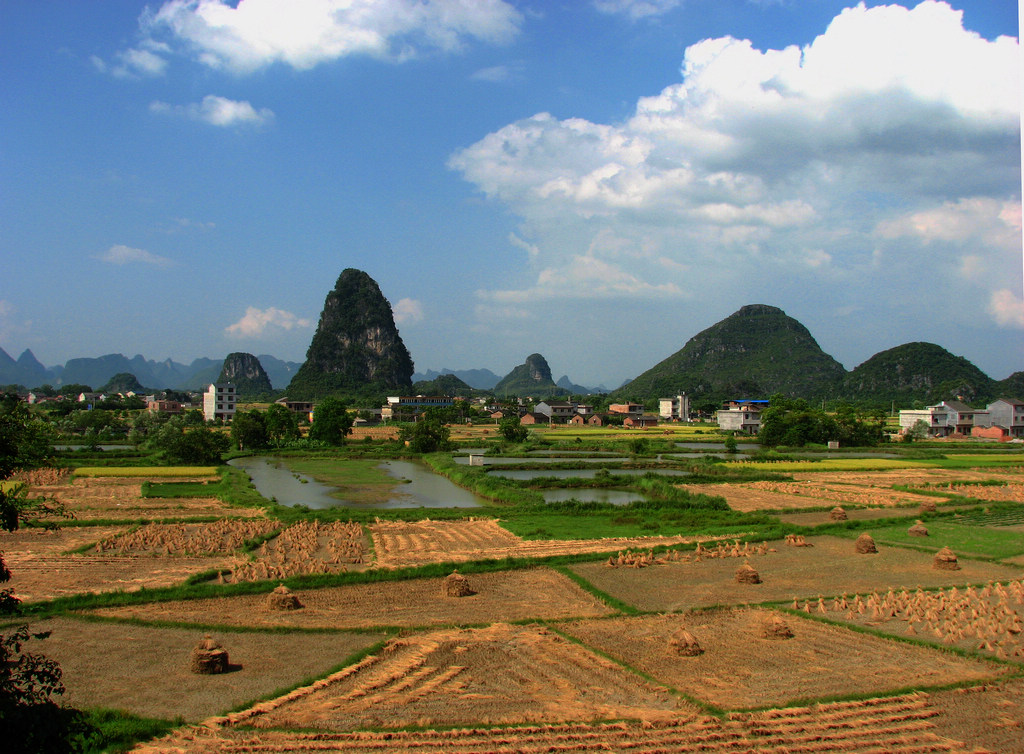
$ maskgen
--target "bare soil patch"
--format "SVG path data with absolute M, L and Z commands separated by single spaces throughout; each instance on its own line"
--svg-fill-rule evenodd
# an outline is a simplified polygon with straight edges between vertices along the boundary
M 101 707 L 124 709 L 139 715 L 173 719 L 180 716 L 191 723 L 219 713 L 279 689 L 327 672 L 355 652 L 380 640 L 383 636 L 367 634 L 312 633 L 278 634 L 216 632 L 214 636 L 229 652 L 232 671 L 221 675 L 197 675 L 190 671 L 191 652 L 205 632 L 194 629 L 169 629 L 61 618 L 32 624 L 33 630 L 52 630 L 51 638 L 30 644 L 30 648 L 60 662 L 67 691 L 63 698 L 65 703 L 82 708 Z
M 947 490 L 956 494 L 979 499 L 993 501 L 1024 503 L 1024 484 L 1018 483 L 998 486 L 988 485 L 954 485 Z
M 495 624 L 487 628 L 440 631 L 392 640 L 380 653 L 315 684 L 274 701 L 228 717 L 228 722 L 259 727 L 298 727 L 342 731 L 365 727 L 392 728 L 407 726 L 512 724 L 619 718 L 670 719 L 694 710 L 679 698 L 544 628 Z
M 929 695 L 929 704 L 940 712 L 933 720 L 937 734 L 951 738 L 969 741 L 976 747 L 995 752 L 1012 752 L 1021 750 L 1024 737 L 1024 680 L 1016 679 L 1010 681 L 981 684 L 975 687 L 935 692 Z
M 385 582 L 312 590 L 296 590 L 295 594 L 304 606 L 301 610 L 271 611 L 266 608 L 267 595 L 253 595 L 126 606 L 99 610 L 98 614 L 115 617 L 246 626 L 282 626 L 308 628 L 363 628 L 381 626 L 471 625 L 497 621 L 542 620 L 573 617 L 594 617 L 611 613 L 609 609 L 570 580 L 552 569 L 537 569 L 467 575 L 474 594 L 458 598 L 442 597 L 443 579 L 420 579 L 396 582 Z
M 772 543 L 774 551 L 753 561 L 762 580 L 761 584 L 737 584 L 734 579 L 736 560 L 705 559 L 700 562 L 670 561 L 652 568 L 638 569 L 609 568 L 603 563 L 575 564 L 572 569 L 599 589 L 642 610 L 682 610 L 690 607 L 789 600 L 796 596 L 802 597 L 873 591 L 915 586 L 934 587 L 1020 578 L 1021 570 L 1015 567 L 962 559 L 960 571 L 937 571 L 932 566 L 933 553 L 882 545 L 877 554 L 863 555 L 854 552 L 854 540 L 836 537 L 808 537 L 811 547 L 790 547 L 782 543 Z
M 0 545 L 13 577 L 8 584 L 23 601 L 35 601 L 88 592 L 134 591 L 144 587 L 151 588 L 177 585 L 194 574 L 213 568 L 227 567 L 232 560 L 227 556 L 158 558 L 109 555 L 65 554 L 70 550 L 116 535 L 124 529 L 120 527 L 67 527 L 51 532 L 33 529 L 22 529 L 17 532 L 0 534 Z
M 582 553 L 611 552 L 631 548 L 642 548 L 710 540 L 720 538 L 675 536 L 667 537 L 612 538 L 592 540 L 524 540 L 501 527 L 495 519 L 470 519 L 456 521 L 380 522 L 370 525 L 378 567 L 395 568 L 442 562 L 463 562 L 473 560 L 516 558 L 533 558 Z
M 946 736 L 947 727 L 936 728 L 940 713 L 930 703 L 929 695 L 916 694 L 897 697 L 816 705 L 752 713 L 732 713 L 725 721 L 703 715 L 681 714 L 673 720 L 651 720 L 590 724 L 583 723 L 547 724 L 494 728 L 476 726 L 464 729 L 342 733 L 263 730 L 256 731 L 208 726 L 184 729 L 161 740 L 136 748 L 140 754 L 242 754 L 260 752 L 288 754 L 329 750 L 357 754 L 379 754 L 383 751 L 413 751 L 423 754 L 465 754 L 487 752 L 498 754 L 548 754 L 554 751 L 628 751 L 634 754 L 660 754 L 689 751 L 720 752 L 822 752 L 918 754 L 925 752 L 965 753 L 969 747 Z M 1012 747 L 997 747 L 995 751 L 1013 751 Z
M 257 537 L 267 535 L 281 528 L 279 523 L 265 519 L 222 519 L 211 523 L 197 524 L 163 524 L 151 523 L 132 531 L 100 539 L 92 552 L 100 554 L 169 556 L 186 555 L 203 555 L 235 552 L 247 542 Z
M 103 519 L 147 520 L 160 519 L 178 519 L 192 517 L 262 517 L 266 515 L 263 509 L 232 507 L 215 498 L 142 498 L 140 480 L 111 477 L 77 478 L 70 484 L 47 486 L 32 486 L 30 497 L 48 497 L 63 503 L 75 518 L 84 520 Z M 198 481 L 194 479 L 180 480 L 161 478 L 160 482 L 179 481 Z
M 1005 666 L 978 660 L 969 660 L 930 648 L 895 642 L 811 620 L 786 617 L 794 637 L 780 640 L 762 638 L 762 625 L 771 612 L 755 609 L 726 609 L 679 615 L 591 620 L 565 625 L 564 630 L 596 649 L 646 673 L 669 686 L 720 708 L 737 709 L 783 704 L 806 697 L 841 696 L 875 692 L 880 694 L 909 686 L 936 686 L 964 680 L 995 678 L 1007 672 Z M 694 656 L 681 656 L 668 644 L 672 633 L 685 626 L 696 638 L 705 652 Z

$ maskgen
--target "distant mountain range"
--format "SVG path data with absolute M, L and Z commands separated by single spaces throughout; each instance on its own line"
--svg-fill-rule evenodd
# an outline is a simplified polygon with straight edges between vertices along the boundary
M 766 398 L 775 393 L 812 400 L 838 399 L 876 403 L 934 403 L 955 398 L 977 405 L 1002 397 L 1024 399 L 1024 372 L 1019 371 L 1002 381 L 993 380 L 967 359 L 952 354 L 934 343 L 912 342 L 879 352 L 850 372 L 822 350 L 805 326 L 772 305 L 748 305 L 689 339 L 684 347 L 611 393 L 615 398 L 638 400 L 672 396 L 684 391 L 694 400 L 705 404 L 740 398 Z M 219 379 L 226 362 L 202 357 L 185 366 L 169 359 L 157 363 L 138 355 L 130 359 L 120 354 L 74 359 L 59 367 L 44 367 L 28 349 L 15 360 L 0 348 L 0 385 L 17 384 L 25 386 L 83 384 L 96 388 L 117 375 L 131 374 L 148 389 L 199 389 Z M 544 356 L 533 354 L 503 378 L 486 369 L 428 371 L 411 375 L 418 393 L 463 394 L 467 388 L 509 396 L 557 397 L 608 391 L 602 387 L 593 389 L 574 384 L 566 375 L 555 382 Z M 283 390 L 293 379 L 301 365 L 260 354 L 257 364 L 239 363 L 234 369 L 257 376 L 261 365 L 275 390 Z M 367 357 L 365 347 L 356 354 L 356 362 Z M 397 392 L 415 389 L 412 383 L 397 387 Z M 386 301 L 379 305 L 384 320 Z
M 121 354 L 108 354 L 100 357 L 71 359 L 62 366 L 44 367 L 28 349 L 16 360 L 0 348 L 0 385 L 14 384 L 32 388 L 45 384 L 55 385 L 82 384 L 95 388 L 105 385 L 113 376 L 123 373 L 133 374 L 139 383 L 149 389 L 193 390 L 202 388 L 219 378 L 225 359 L 198 358 L 186 365 L 169 359 L 162 361 L 148 360 L 141 355 L 128 358 Z M 284 389 L 301 364 L 281 360 L 269 355 L 258 355 L 258 359 L 275 389 Z

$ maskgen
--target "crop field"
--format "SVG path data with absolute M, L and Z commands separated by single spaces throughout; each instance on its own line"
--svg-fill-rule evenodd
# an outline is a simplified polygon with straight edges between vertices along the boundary
M 590 540 L 524 540 L 501 527 L 498 521 L 487 519 L 466 519 L 458 521 L 381 522 L 369 526 L 373 537 L 377 566 L 388 568 L 423 565 L 428 563 L 499 559 L 508 557 L 521 558 L 532 558 L 584 553 L 608 553 L 628 548 L 661 546 L 710 541 L 715 537 L 687 537 L 683 536 L 631 538 L 614 538 Z
M 933 569 L 933 553 L 879 544 L 877 554 L 856 554 L 853 539 L 821 536 L 807 538 L 808 547 L 796 547 L 774 542 L 766 555 L 749 558 L 749 563 L 759 573 L 760 584 L 736 583 L 735 572 L 745 560 L 737 558 L 705 558 L 698 562 L 674 561 L 647 568 L 609 568 L 604 562 L 573 565 L 572 570 L 602 591 L 646 611 L 674 611 L 718 605 L 745 604 L 791 600 L 794 596 L 803 598 L 916 586 L 936 587 L 1016 578 L 1021 568 L 976 560 L 963 560 L 958 571 L 945 571 Z
M 909 686 L 941 686 L 962 681 L 992 678 L 1010 669 L 980 660 L 970 660 L 910 644 L 896 643 L 871 635 L 790 615 L 784 620 L 792 635 L 788 638 L 766 638 L 761 627 L 771 617 L 780 615 L 766 610 L 728 608 L 687 614 L 619 618 L 568 624 L 563 630 L 584 643 L 700 701 L 725 709 L 756 708 L 781 705 L 809 697 L 841 697 L 873 692 L 890 692 Z M 694 656 L 682 656 L 671 642 L 674 633 L 684 628 L 695 638 L 703 652 Z
M 458 599 L 442 596 L 442 578 L 394 581 L 294 591 L 303 606 L 301 610 L 275 611 L 267 610 L 267 594 L 150 603 L 101 609 L 98 614 L 110 617 L 234 626 L 247 626 L 338 629 L 363 629 L 379 626 L 415 627 L 420 626 L 485 624 L 498 621 L 543 620 L 576 617 L 592 617 L 610 614 L 612 610 L 568 578 L 550 569 L 533 569 L 469 574 L 467 578 L 473 594 Z
M 931 468 L 797 472 L 788 480 L 705 485 L 737 511 L 790 511 L 781 516 L 712 512 L 724 523 L 670 536 L 527 540 L 504 528 L 496 512 L 430 517 L 430 511 L 372 518 L 289 515 L 194 494 L 210 476 L 36 478 L 31 493 L 59 498 L 79 520 L 55 532 L 28 529 L 0 536 L 0 543 L 33 629 L 53 632 L 33 648 L 62 663 L 68 704 L 183 722 L 171 735 L 136 746 L 138 752 L 197 754 L 322 751 L 447 753 L 584 751 L 833 752 L 1003 752 L 1019 747 L 1024 700 L 1024 520 L 1010 498 L 994 497 L 986 509 L 894 487 L 946 488 L 976 500 L 1022 481 L 1019 464 L 1005 469 Z M 228 673 L 192 673 L 193 650 L 208 636 L 229 653 Z M 849 509 L 850 527 L 798 533 L 799 515 L 823 524 L 836 504 Z M 188 479 L 176 497 L 143 497 L 143 482 Z M 945 546 L 956 552 L 956 571 L 936 567 L 936 553 Z M 857 553 L 854 539 L 865 531 L 875 538 L 877 553 Z M 906 530 L 914 517 L 924 518 L 929 537 L 911 537 Z M 917 514 L 921 502 L 939 502 L 941 514 Z M 909 516 L 901 525 L 857 516 Z M 75 602 L 44 602 L 75 595 Z

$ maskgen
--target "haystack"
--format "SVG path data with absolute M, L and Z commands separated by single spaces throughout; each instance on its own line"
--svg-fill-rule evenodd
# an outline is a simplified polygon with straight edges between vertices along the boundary
M 946 546 L 936 553 L 933 560 L 933 568 L 941 570 L 960 570 L 956 556 L 950 548 Z
M 202 641 L 193 649 L 190 668 L 191 672 L 198 674 L 218 674 L 227 672 L 229 664 L 227 651 L 209 635 L 206 635 Z
M 921 503 L 919 508 L 919 512 L 923 513 L 928 512 L 936 512 L 937 509 L 935 501 L 927 500 Z
M 462 597 L 474 594 L 470 587 L 468 579 L 454 570 L 450 575 L 445 578 L 442 587 L 442 594 L 446 597 Z
M 673 633 L 669 640 L 669 646 L 678 654 L 682 656 L 697 656 L 703 654 L 704 650 L 700 645 L 696 638 L 687 630 L 681 627 Z
M 870 534 L 864 533 L 857 538 L 855 545 L 855 551 L 860 554 L 868 554 L 877 553 L 878 551 L 874 541 Z
M 761 636 L 766 639 L 773 640 L 791 639 L 794 635 L 788 624 L 781 616 L 773 613 L 766 617 L 762 623 L 761 630 Z
M 830 512 L 830 519 L 834 521 L 843 521 L 848 520 L 848 516 L 844 509 L 840 506 L 835 506 Z
M 918 520 L 908 530 L 908 534 L 911 536 L 927 537 L 929 534 L 928 529 L 923 525 L 922 521 Z
M 762 582 L 757 571 L 748 563 L 745 563 L 737 569 L 735 573 L 735 580 L 737 583 L 748 584 L 757 584 Z
M 299 600 L 292 592 L 289 588 L 281 584 L 269 594 L 266 603 L 267 608 L 271 610 L 297 610 L 303 608 L 303 604 Z

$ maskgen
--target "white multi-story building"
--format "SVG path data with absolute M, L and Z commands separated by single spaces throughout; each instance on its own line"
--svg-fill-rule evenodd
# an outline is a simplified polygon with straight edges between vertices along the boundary
M 724 431 L 735 431 L 753 435 L 760 431 L 761 421 L 761 413 L 770 403 L 766 400 L 743 400 L 739 401 L 728 401 L 722 410 L 717 411 L 716 417 L 719 428 Z
M 688 421 L 690 414 L 690 402 L 689 398 L 684 392 L 672 398 L 663 398 L 659 399 L 659 417 L 664 420 L 673 421 Z
M 211 383 L 204 394 L 203 407 L 205 421 L 212 421 L 219 419 L 226 421 L 232 421 L 236 411 L 236 390 L 233 383 Z

